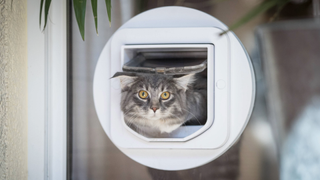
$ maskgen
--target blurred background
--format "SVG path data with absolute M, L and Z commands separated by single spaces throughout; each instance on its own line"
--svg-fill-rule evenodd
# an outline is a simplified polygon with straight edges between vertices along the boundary
M 68 119 L 68 175 L 70 179 L 96 180 L 101 179 L 210 179 L 269 180 L 320 179 L 320 96 L 320 37 L 319 0 L 292 0 L 280 9 L 275 7 L 258 15 L 247 23 L 234 30 L 234 32 L 242 42 L 250 55 L 255 70 L 257 91 L 255 106 L 249 123 L 238 143 L 216 160 L 203 166 L 189 170 L 181 171 L 162 171 L 148 168 L 135 162 L 127 157 L 114 146 L 101 127 L 94 108 L 92 87 L 94 71 L 100 54 L 107 41 L 118 28 L 132 17 L 146 10 L 164 6 L 184 6 L 200 10 L 214 16 L 228 26 L 233 24 L 248 12 L 259 5 L 264 0 L 113 0 L 112 5 L 112 22 L 110 28 L 108 20 L 104 1 L 98 1 L 98 15 L 99 33 L 97 37 L 93 19 L 91 4 L 87 2 L 85 41 L 82 40 L 70 0 L 69 7 L 69 31 L 68 42 L 69 46 L 68 71 L 69 90 Z

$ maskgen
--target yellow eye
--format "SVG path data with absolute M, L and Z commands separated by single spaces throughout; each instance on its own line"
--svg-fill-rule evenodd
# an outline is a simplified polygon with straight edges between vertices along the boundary
M 169 98 L 170 97 L 170 93 L 166 91 L 167 92 L 163 92 L 161 95 L 161 98 L 165 100 Z
M 146 99 L 148 97 L 148 93 L 146 91 L 142 90 L 140 91 L 139 92 L 139 97 L 143 99 Z

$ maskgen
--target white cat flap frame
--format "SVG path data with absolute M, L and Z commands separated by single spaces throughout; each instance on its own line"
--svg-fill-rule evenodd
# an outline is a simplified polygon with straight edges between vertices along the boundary
M 193 9 L 180 7 L 165 7 L 147 11 L 133 18 L 126 23 L 113 35 L 104 48 L 99 58 L 94 78 L 94 102 L 99 120 L 104 130 L 111 140 L 120 150 L 131 158 L 140 163 L 153 168 L 167 170 L 178 170 L 187 169 L 202 165 L 220 156 L 235 143 L 242 133 L 250 117 L 254 103 L 255 91 L 255 83 L 254 74 L 251 62 L 245 50 L 235 35 L 231 32 L 222 36 L 218 35 L 228 28 L 219 21 L 210 15 Z M 109 79 L 117 72 L 122 71 L 122 66 L 127 60 L 124 56 L 124 50 L 132 48 L 148 48 L 148 46 L 166 47 L 206 47 L 208 51 L 208 108 L 208 119 L 206 124 L 193 134 L 183 138 L 147 138 L 136 133 L 125 125 L 120 108 L 120 85 Z
M 156 138 L 148 138 L 137 133 L 125 124 L 123 117 L 118 115 L 123 115 L 123 113 L 112 111 L 110 116 L 118 118 L 111 119 L 110 123 L 119 125 L 118 129 L 114 131 L 111 128 L 111 133 L 113 137 L 120 137 L 119 135 L 124 134 L 120 130 L 129 131 L 145 141 L 156 142 L 170 142 L 179 141 L 184 142 L 190 140 L 203 133 L 204 133 L 212 137 L 219 135 L 221 140 L 211 144 L 205 143 L 201 147 L 197 146 L 196 148 L 214 148 L 220 146 L 227 137 L 228 127 L 228 121 L 215 121 L 214 128 L 212 127 L 215 116 L 215 104 L 220 106 L 216 109 L 220 112 L 217 116 L 220 120 L 224 119 L 223 114 L 227 115 L 227 91 L 224 87 L 218 91 L 215 90 L 214 81 L 214 77 L 218 77 L 222 82 L 222 79 L 227 79 L 227 73 L 225 73 L 228 66 L 228 57 L 219 58 L 220 61 L 215 64 L 214 59 L 215 56 L 221 56 L 224 52 L 221 47 L 221 53 L 214 54 L 214 45 L 209 43 L 193 44 L 175 44 L 181 39 L 183 39 L 185 43 L 188 37 L 184 37 L 188 32 L 188 30 L 184 29 L 184 36 L 181 35 L 177 29 L 158 29 L 149 28 L 145 29 L 125 29 L 116 35 L 119 37 L 112 40 L 112 47 L 117 47 L 116 43 L 125 43 L 128 38 L 128 34 L 134 38 L 134 43 L 138 39 L 143 42 L 159 42 L 160 38 L 163 41 L 169 42 L 169 44 L 122 45 L 121 50 L 121 63 L 118 62 L 114 65 L 119 67 L 131 60 L 136 54 L 142 51 L 152 52 L 156 51 L 157 53 L 166 52 L 169 50 L 174 52 L 179 51 L 205 50 L 207 55 L 207 70 L 208 75 L 207 86 L 208 84 L 207 92 L 217 92 L 217 98 L 214 97 L 215 93 L 208 93 L 207 114 L 207 121 L 204 125 L 182 126 L 164 137 Z M 119 87 L 119 80 L 117 79 L 111 81 L 111 98 L 115 99 L 111 101 L 118 101 Z M 122 139 L 118 145 L 122 147 L 133 148 L 150 148 L 150 143 L 146 146 L 138 142 L 129 145 L 125 143 L 121 145 Z M 156 145 L 157 148 L 181 148 L 181 146 L 176 147 L 172 147 L 172 143 L 168 146 L 163 143 L 160 146 Z M 194 148 L 194 146 L 186 143 L 182 148 Z M 205 31 L 212 33 L 212 29 L 206 29 L 203 31 L 197 29 L 201 34 Z M 216 41 L 219 46 L 218 50 L 220 50 L 220 43 L 224 41 L 221 39 Z M 146 36 L 146 34 L 157 34 L 156 40 L 154 36 Z M 113 119 L 121 119 L 122 121 L 122 126 L 118 121 Z M 194 28 L 189 29 L 189 30 L 190 31 L 194 32 Z M 195 35 L 192 40 L 197 39 Z M 209 133 L 205 133 L 210 128 Z M 167 36 L 169 32 L 171 35 Z M 224 45 L 227 45 L 226 41 Z M 125 39 L 120 38 L 125 37 Z M 124 126 L 126 130 L 123 129 Z
M 228 136 L 228 113 L 229 109 L 228 104 L 228 74 L 229 70 L 228 47 L 228 40 L 227 36 L 219 36 L 223 31 L 218 28 L 204 28 L 128 28 L 119 30 L 111 39 L 111 59 L 118 59 L 118 61 L 111 61 L 110 78 L 117 72 L 122 71 L 122 66 L 130 59 L 124 57 L 124 49 L 135 48 L 179 48 L 185 47 L 194 48 L 207 47 L 207 67 L 208 79 L 207 84 L 208 88 L 207 92 L 208 98 L 207 109 L 208 107 L 207 119 L 207 123 L 201 128 L 189 136 L 182 138 L 147 138 L 131 130 L 124 122 L 120 106 L 120 100 L 121 94 L 120 85 L 117 79 L 111 80 L 110 89 L 110 99 L 115 105 L 111 107 L 110 118 L 109 122 L 111 138 L 116 145 L 123 148 L 176 148 L 181 149 L 186 148 L 195 149 L 200 148 L 209 149 L 217 148 L 223 145 Z M 225 87 L 220 89 L 213 84 L 215 78 L 225 83 Z M 208 142 L 207 139 L 216 139 L 213 141 Z M 180 141 L 185 143 L 171 143 Z M 179 127 L 185 129 L 190 127 Z M 135 44 L 129 46 L 127 44 Z M 189 34 L 195 34 L 192 36 Z

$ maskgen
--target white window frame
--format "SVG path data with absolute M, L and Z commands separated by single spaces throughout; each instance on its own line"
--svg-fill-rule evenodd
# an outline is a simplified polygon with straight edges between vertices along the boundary
M 28 179 L 57 179 L 62 180 L 67 179 L 67 104 L 66 96 L 67 92 L 67 5 L 68 1 L 60 0 L 52 1 L 49 13 L 48 23 L 45 31 L 41 32 L 39 25 L 39 19 L 40 1 L 28 0 L 28 93 Z

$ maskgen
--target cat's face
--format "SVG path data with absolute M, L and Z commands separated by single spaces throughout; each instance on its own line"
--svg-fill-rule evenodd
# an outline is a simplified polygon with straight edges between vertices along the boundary
M 125 120 L 128 126 L 134 126 L 138 131 L 147 128 L 169 133 L 181 126 L 185 121 L 187 113 L 186 94 L 186 90 L 188 89 L 188 85 L 193 82 L 193 75 L 188 75 L 177 78 L 173 78 L 172 76 L 164 75 L 141 74 L 117 73 L 115 76 L 120 78 L 121 87 L 122 91 L 121 96 L 121 108 L 124 114 Z

